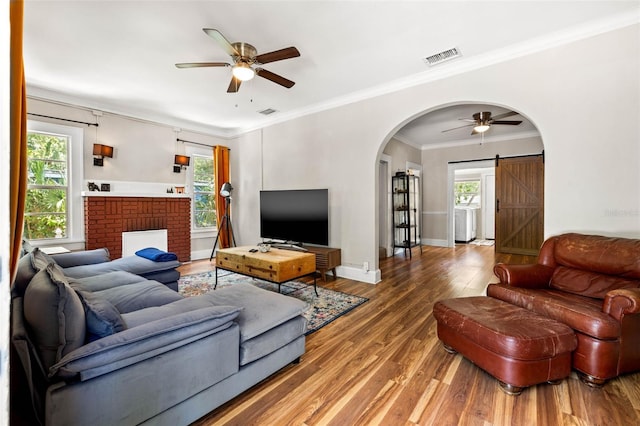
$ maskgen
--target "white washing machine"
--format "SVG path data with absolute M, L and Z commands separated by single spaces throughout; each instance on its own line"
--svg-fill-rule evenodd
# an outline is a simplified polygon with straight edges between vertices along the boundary
M 455 242 L 468 243 L 476 238 L 477 228 L 477 208 L 467 207 L 455 207 L 454 212 L 455 238 Z

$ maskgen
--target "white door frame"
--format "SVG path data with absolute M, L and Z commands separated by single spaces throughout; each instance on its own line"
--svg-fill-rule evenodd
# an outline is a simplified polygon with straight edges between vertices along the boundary
M 495 167 L 495 160 L 489 160 L 448 163 L 447 194 L 447 247 L 455 247 L 454 211 L 454 193 L 455 171 L 461 169 L 484 168 Z
M 379 219 L 381 224 L 384 224 L 379 228 L 384 230 L 384 239 L 379 235 L 379 245 L 381 241 L 385 246 L 386 252 L 388 257 L 393 255 L 392 232 L 392 217 L 391 213 L 392 197 L 391 185 L 392 173 L 392 156 L 383 153 L 380 157 L 379 163 L 386 163 L 387 176 L 380 176 L 381 184 L 379 189 L 380 193 L 380 204 L 378 207 L 380 210 L 380 215 Z

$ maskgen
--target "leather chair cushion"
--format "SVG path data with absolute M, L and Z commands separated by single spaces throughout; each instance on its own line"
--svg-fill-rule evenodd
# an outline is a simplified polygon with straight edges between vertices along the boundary
M 571 233 L 556 237 L 554 252 L 555 261 L 560 265 L 576 269 L 595 272 L 608 275 L 613 275 L 630 279 L 640 280 L 640 263 L 637 256 L 640 251 L 640 239 L 630 239 L 578 234 Z
M 612 290 L 627 288 L 636 288 L 640 286 L 640 280 L 629 279 L 583 270 L 562 266 L 558 266 L 554 271 L 550 283 L 550 287 L 559 290 L 593 298 L 604 299 L 607 293 Z
M 513 287 L 503 284 L 490 284 L 487 289 L 488 296 L 522 307 L 565 324 L 575 330 L 598 339 L 618 339 L 621 334 L 620 324 L 612 317 L 602 311 L 603 300 L 591 298 L 553 289 L 532 289 Z

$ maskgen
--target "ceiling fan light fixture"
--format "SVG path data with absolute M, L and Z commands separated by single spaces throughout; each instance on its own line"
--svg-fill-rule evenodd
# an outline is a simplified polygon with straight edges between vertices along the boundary
M 255 72 L 248 64 L 243 62 L 238 62 L 233 68 L 232 72 L 234 77 L 241 81 L 246 81 L 250 80 L 255 76 Z
M 473 130 L 478 133 L 483 133 L 489 130 L 490 126 L 487 124 L 482 123 L 474 127 Z

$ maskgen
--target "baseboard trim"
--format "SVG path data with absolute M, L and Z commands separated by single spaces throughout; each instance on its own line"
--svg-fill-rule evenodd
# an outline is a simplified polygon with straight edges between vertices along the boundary
M 441 247 L 449 247 L 448 242 L 446 239 L 422 239 L 422 243 L 423 245 L 427 245 Z
M 365 271 L 361 268 L 341 265 L 336 268 L 336 274 L 340 277 L 354 280 L 371 284 L 376 284 L 381 281 L 381 273 L 380 269 L 374 270 Z

